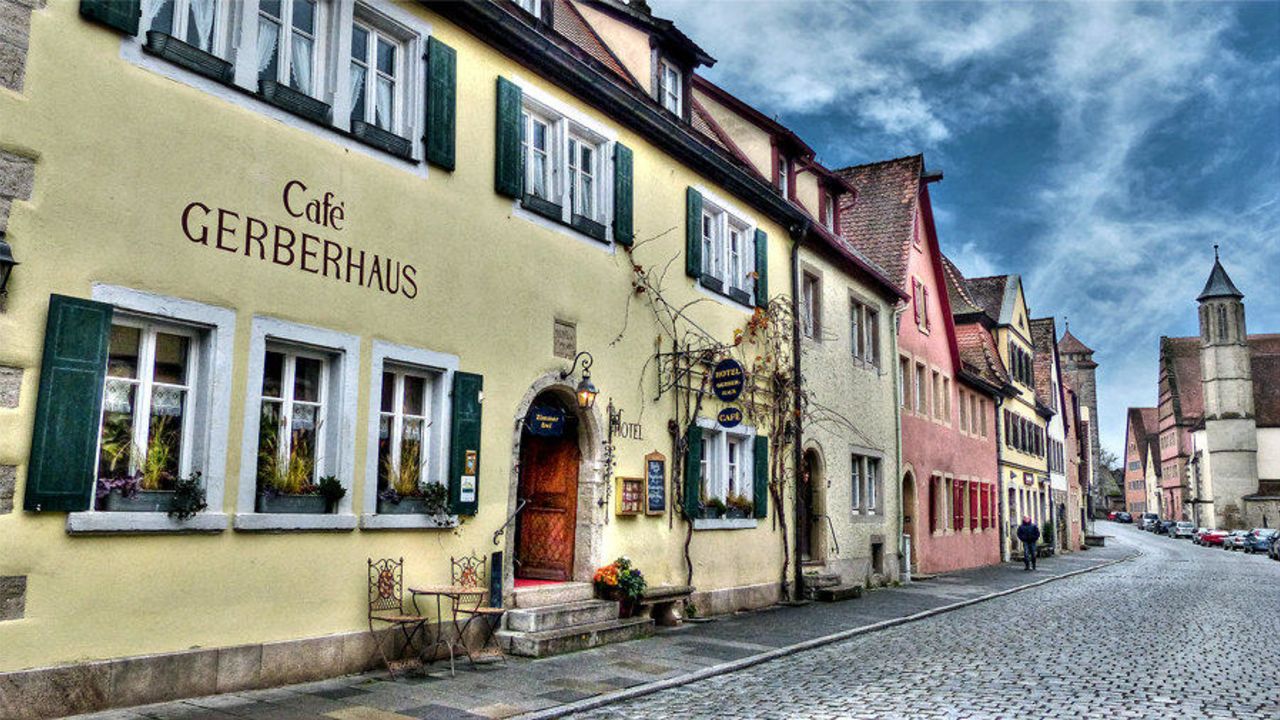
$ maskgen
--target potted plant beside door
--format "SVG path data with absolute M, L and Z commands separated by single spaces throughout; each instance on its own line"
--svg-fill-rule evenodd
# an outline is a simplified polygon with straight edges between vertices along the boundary
M 619 602 L 619 616 L 623 618 L 631 617 L 642 599 L 647 586 L 647 582 L 641 571 L 633 566 L 629 558 L 622 556 L 611 563 L 596 570 L 592 579 L 597 595 L 603 599 Z

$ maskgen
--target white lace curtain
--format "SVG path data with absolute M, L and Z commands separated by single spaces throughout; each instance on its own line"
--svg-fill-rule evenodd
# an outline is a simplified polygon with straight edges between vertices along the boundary
M 258 70 L 260 75 L 269 65 L 276 55 L 278 37 L 280 28 L 276 23 L 260 17 L 258 32 Z
M 291 76 L 294 87 L 306 93 L 311 94 L 312 46 L 312 40 L 295 32 L 292 36 L 291 49 L 292 56 L 291 65 Z
M 192 30 L 195 32 L 196 45 L 207 52 L 213 52 L 213 29 L 215 16 L 216 0 L 189 0 L 190 6 L 189 26 L 187 31 L 188 39 L 192 39 Z

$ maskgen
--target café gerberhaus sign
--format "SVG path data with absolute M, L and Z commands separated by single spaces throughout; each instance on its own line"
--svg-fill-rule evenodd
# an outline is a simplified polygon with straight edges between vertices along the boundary
M 181 228 L 190 241 L 210 248 L 290 268 L 412 300 L 418 296 L 417 271 L 415 266 L 399 259 L 355 248 L 339 239 L 347 221 L 345 204 L 332 192 L 311 191 L 303 181 L 291 180 L 283 186 L 280 197 L 284 211 L 299 224 L 284 225 L 268 221 L 251 214 L 194 201 L 187 204 L 181 214 Z

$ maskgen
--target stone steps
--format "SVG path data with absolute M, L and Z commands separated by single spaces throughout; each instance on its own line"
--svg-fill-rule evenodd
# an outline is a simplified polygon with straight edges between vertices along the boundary
M 652 634 L 654 623 L 650 617 L 640 617 L 571 626 L 534 632 L 497 631 L 496 636 L 506 652 L 512 655 L 537 658 L 583 650 L 606 644 L 638 639 Z
M 505 630 L 528 633 L 545 631 L 583 625 L 590 625 L 618 619 L 619 607 L 617 602 L 591 599 L 568 603 L 530 608 L 519 608 L 508 611 L 505 615 Z
M 863 592 L 863 587 L 860 585 L 837 585 L 817 589 L 812 592 L 814 599 L 821 602 L 837 602 L 861 597 Z
M 591 583 L 577 582 L 554 583 L 518 588 L 514 589 L 514 603 L 516 608 L 530 608 L 543 607 L 590 600 L 594 598 L 594 591 Z

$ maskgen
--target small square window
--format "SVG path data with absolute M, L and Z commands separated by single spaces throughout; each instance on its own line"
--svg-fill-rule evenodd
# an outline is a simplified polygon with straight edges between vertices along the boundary
M 154 0 L 143 4 L 144 15 L 141 26 L 144 30 L 160 32 L 177 38 L 196 48 L 220 57 L 227 55 L 224 39 L 232 22 L 230 0 Z

